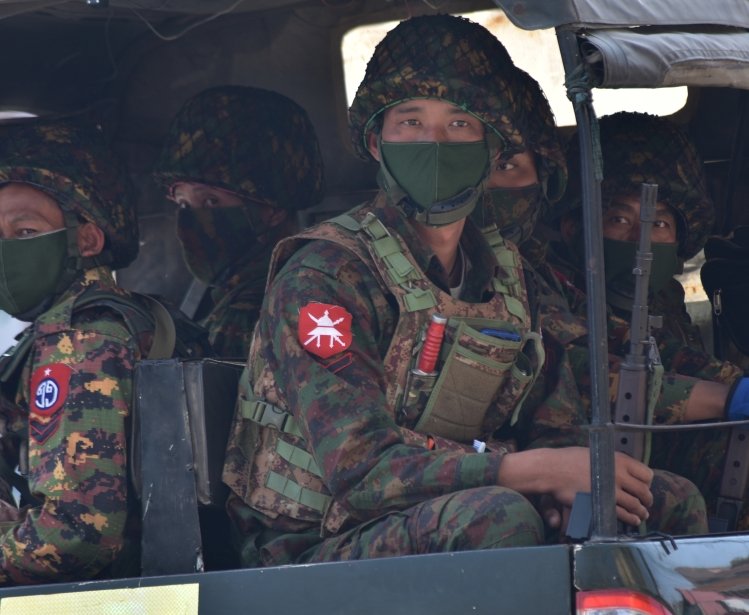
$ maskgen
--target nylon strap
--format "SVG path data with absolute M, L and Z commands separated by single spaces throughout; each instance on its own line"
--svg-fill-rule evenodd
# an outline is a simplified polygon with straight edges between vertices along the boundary
M 297 422 L 291 414 L 265 401 L 253 397 L 247 398 L 243 396 L 239 396 L 238 402 L 241 416 L 246 419 L 259 424 L 260 426 L 278 430 L 278 431 L 299 437 L 303 437 Z M 251 389 L 247 389 L 251 393 Z
M 664 370 L 664 366 L 660 361 L 660 356 L 656 353 L 656 361 L 651 362 L 651 372 L 648 381 L 647 412 L 645 419 L 647 425 L 652 425 L 656 406 L 661 394 Z M 647 431 L 644 436 L 643 463 L 649 464 L 651 451 L 652 433 Z M 651 349 L 656 349 L 655 352 L 657 353 L 657 348 L 655 340 L 651 339 Z
M 298 502 L 307 507 L 317 511 L 323 514 L 332 498 L 328 495 L 317 492 L 302 486 L 291 479 L 283 476 L 271 470 L 268 474 L 266 481 L 266 487 L 280 494 L 293 501 Z
M 537 333 L 531 331 L 524 333 L 524 341 L 533 343 L 535 355 L 535 363 L 532 367 L 532 376 L 519 400 L 516 403 L 511 420 L 511 425 L 515 425 L 518 420 L 521 409 L 526 399 L 541 371 L 545 362 L 545 352 L 541 336 Z
M 438 304 L 430 288 L 420 288 L 415 283 L 424 280 L 423 275 L 406 257 L 399 243 L 373 212 L 368 212 L 360 223 L 349 214 L 344 214 L 330 220 L 353 232 L 365 232 L 372 240 L 373 249 L 378 258 L 384 263 L 387 273 L 391 280 L 405 291 L 403 298 L 404 305 L 406 312 L 412 312 L 430 309 Z
M 34 326 L 29 326 L 23 333 L 22 337 L 15 346 L 7 350 L 0 361 L 0 381 L 4 383 L 9 382 L 13 377 L 20 365 L 27 358 L 34 340 Z
M 139 295 L 144 299 L 150 310 L 154 320 L 154 324 L 153 341 L 147 357 L 150 360 L 167 359 L 172 357 L 176 343 L 176 331 L 174 322 L 169 312 L 159 301 L 152 297 L 147 295 Z
M 277 442 L 276 449 L 279 455 L 289 463 L 317 476 L 322 478 L 322 473 L 318 465 L 311 454 L 302 448 L 295 446 L 279 438 Z
M 130 293 L 135 297 L 139 297 L 147 305 L 148 313 L 152 316 L 154 326 L 152 343 L 147 358 L 152 360 L 172 358 L 176 344 L 176 328 L 172 317 L 168 310 L 157 300 L 151 296 L 137 293 Z M 98 305 L 119 311 L 132 335 L 139 333 L 123 311 L 121 306 L 126 306 L 142 314 L 144 309 L 134 300 L 114 293 L 95 293 L 88 296 L 82 295 L 75 303 L 74 310 L 93 305 Z
M 528 325 L 528 316 L 522 300 L 522 287 L 520 279 L 522 269 L 518 253 L 508 248 L 496 225 L 492 224 L 481 229 L 482 233 L 490 246 L 501 269 L 505 274 L 503 279 L 494 278 L 493 283 L 494 290 L 504 296 L 508 311 L 524 323 Z

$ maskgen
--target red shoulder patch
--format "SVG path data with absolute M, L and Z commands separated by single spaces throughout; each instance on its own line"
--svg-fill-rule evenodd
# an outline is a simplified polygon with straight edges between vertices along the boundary
M 352 315 L 342 307 L 334 305 L 314 302 L 306 305 L 300 311 L 298 325 L 298 339 L 301 345 L 309 352 L 324 359 L 328 358 L 346 350 L 350 347 L 352 340 Z
M 32 376 L 30 384 L 30 435 L 35 441 L 42 443 L 55 433 L 60 424 L 61 411 L 69 392 L 69 381 L 72 370 L 69 366 L 58 363 L 54 363 L 37 368 Z

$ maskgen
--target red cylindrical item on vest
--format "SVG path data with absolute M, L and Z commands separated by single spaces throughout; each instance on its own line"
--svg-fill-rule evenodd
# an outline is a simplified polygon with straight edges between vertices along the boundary
M 425 340 L 421 350 L 417 364 L 417 370 L 424 374 L 434 374 L 444 335 L 447 318 L 437 314 L 433 314 L 426 332 Z

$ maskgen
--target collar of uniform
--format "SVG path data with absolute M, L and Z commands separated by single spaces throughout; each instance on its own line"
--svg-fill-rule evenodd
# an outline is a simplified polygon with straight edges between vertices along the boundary
M 405 242 L 419 266 L 428 278 L 447 292 L 449 292 L 448 274 L 432 250 L 424 244 L 413 226 L 401 211 L 391 203 L 384 192 L 380 191 L 371 206 L 372 209 L 385 226 L 395 231 Z M 463 296 L 468 300 L 480 301 L 491 286 L 491 281 L 497 273 L 498 265 L 490 247 L 480 231 L 468 218 L 460 241 L 468 262 Z

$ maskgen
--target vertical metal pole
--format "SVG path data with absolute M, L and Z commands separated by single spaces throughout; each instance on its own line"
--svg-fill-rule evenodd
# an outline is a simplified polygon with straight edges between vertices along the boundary
M 584 230 L 588 333 L 590 369 L 592 417 L 589 440 L 591 461 L 592 512 L 592 540 L 610 539 L 618 534 L 615 501 L 614 436 L 608 390 L 609 383 L 608 368 L 607 323 L 603 258 L 602 221 L 600 178 L 596 177 L 594 153 L 601 150 L 593 142 L 599 138 L 592 130 L 595 114 L 589 87 L 574 87 L 570 80 L 582 70 L 582 62 L 575 32 L 558 28 L 557 36 L 566 76 L 569 97 L 573 104 L 580 142 L 582 199 Z

